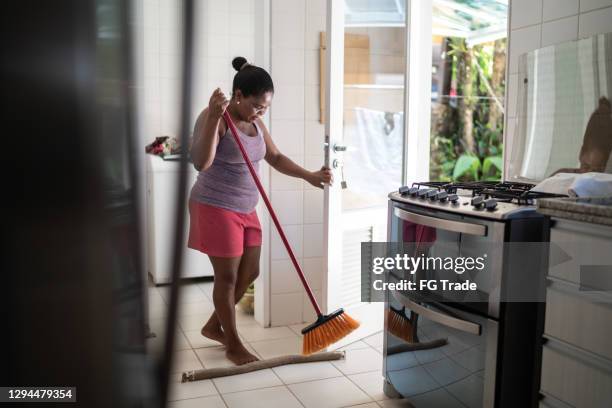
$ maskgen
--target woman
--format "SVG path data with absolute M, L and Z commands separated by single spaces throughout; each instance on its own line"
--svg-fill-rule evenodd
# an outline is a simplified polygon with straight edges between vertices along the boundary
M 332 180 L 331 172 L 326 168 L 313 172 L 307 171 L 279 152 L 261 118 L 271 104 L 274 91 L 272 79 L 264 69 L 247 63 L 246 59 L 238 57 L 231 62 L 236 72 L 233 82 L 231 98 L 229 102 L 219 88 L 211 96 L 208 107 L 199 115 L 195 128 L 191 156 L 196 169 L 200 172 L 191 192 L 189 207 L 190 219 L 189 247 L 207 253 L 214 269 L 213 300 L 215 311 L 201 331 L 202 335 L 226 345 L 226 358 L 239 365 L 258 360 L 243 345 L 236 330 L 235 304 L 258 275 L 262 237 L 260 224 L 255 209 L 259 194 L 231 132 L 221 116 L 226 109 L 239 131 L 239 136 L 256 170 L 261 159 L 265 159 L 274 169 L 284 174 L 303 179 L 318 188 Z

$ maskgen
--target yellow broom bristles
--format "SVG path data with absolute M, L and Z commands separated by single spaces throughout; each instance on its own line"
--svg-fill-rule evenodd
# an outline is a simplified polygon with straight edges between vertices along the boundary
M 308 355 L 322 350 L 343 338 L 359 327 L 360 323 L 343 312 L 337 316 L 304 334 L 303 347 L 302 355 Z
M 414 342 L 413 332 L 412 328 L 412 324 L 409 318 L 404 315 L 403 313 L 399 313 L 393 310 L 388 310 L 386 315 L 387 321 L 387 327 L 389 332 L 395 336 L 407 342 L 412 343 Z

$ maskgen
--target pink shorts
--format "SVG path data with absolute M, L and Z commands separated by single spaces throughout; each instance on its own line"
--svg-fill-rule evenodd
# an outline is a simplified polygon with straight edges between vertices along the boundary
M 190 224 L 188 243 L 188 247 L 205 253 L 211 256 L 222 257 L 237 257 L 243 254 L 244 248 L 248 247 L 261 246 L 262 240 L 262 233 L 260 223 L 256 211 L 246 214 L 241 213 L 189 200 Z

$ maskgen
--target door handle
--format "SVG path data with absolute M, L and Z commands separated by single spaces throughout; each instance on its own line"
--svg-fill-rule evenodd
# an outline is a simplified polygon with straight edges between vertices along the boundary
M 458 318 L 444 313 L 438 312 L 417 303 L 398 293 L 397 291 L 393 291 L 394 297 L 405 306 L 416 313 L 428 319 L 449 327 L 472 334 L 480 335 L 482 331 L 481 325 L 476 323 Z
M 347 146 L 336 144 L 334 144 L 333 148 L 334 152 L 342 152 L 347 151 Z

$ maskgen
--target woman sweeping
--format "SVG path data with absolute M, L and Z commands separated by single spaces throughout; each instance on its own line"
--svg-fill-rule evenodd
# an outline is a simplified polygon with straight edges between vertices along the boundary
M 237 128 L 241 140 L 256 170 L 261 159 L 265 159 L 275 170 L 293 177 L 300 178 L 317 187 L 332 181 L 331 172 L 327 169 L 310 172 L 296 164 L 278 150 L 261 118 L 271 104 L 274 88 L 270 75 L 262 68 L 249 64 L 244 57 L 236 57 L 231 64 L 237 72 L 233 78 L 232 95 L 229 101 L 219 88 L 213 92 L 208 106 L 199 116 L 195 126 L 191 156 L 195 167 L 200 173 L 192 189 L 189 203 L 190 217 L 189 247 L 208 254 L 214 270 L 213 300 L 215 311 L 201 330 L 202 335 L 226 345 L 226 357 L 239 366 L 257 360 L 243 345 L 237 333 L 235 315 L 235 305 L 258 275 L 262 238 L 261 228 L 255 209 L 259 195 L 245 162 L 222 116 L 226 109 Z

